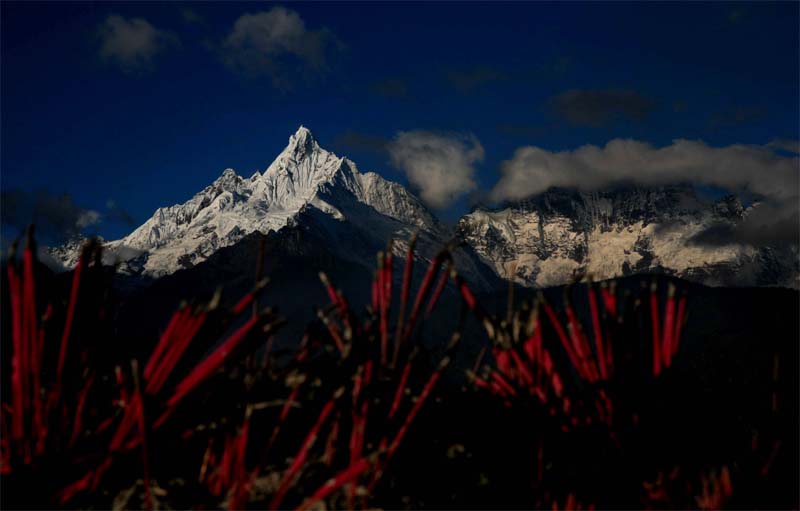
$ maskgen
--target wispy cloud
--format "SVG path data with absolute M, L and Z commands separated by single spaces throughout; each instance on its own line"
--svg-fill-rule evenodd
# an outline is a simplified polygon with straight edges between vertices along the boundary
M 235 22 L 232 30 L 223 41 L 222 46 L 223 57 L 226 64 L 233 69 L 251 75 L 270 75 L 275 87 L 284 90 L 290 88 L 292 72 L 301 71 L 324 72 L 327 68 L 330 54 L 340 49 L 342 44 L 331 31 L 324 28 L 313 30 L 307 28 L 305 22 L 296 11 L 278 6 L 266 11 L 242 15 Z
M 109 15 L 99 27 L 98 32 L 100 43 L 99 54 L 103 59 L 116 65 L 125 73 L 139 73 L 152 70 L 154 66 L 154 60 L 156 56 L 171 47 L 179 46 L 180 42 L 176 35 L 168 31 L 159 30 L 143 18 L 127 18 L 117 15 Z
M 485 151 L 475 135 L 440 134 L 427 131 L 399 132 L 388 147 L 393 164 L 404 172 L 412 185 L 418 189 L 420 196 L 428 205 L 439 209 L 446 208 L 461 196 L 475 189 L 477 185 L 474 179 L 475 164 L 483 160 Z
M 692 238 L 691 242 L 698 245 L 717 246 L 723 246 L 733 244 L 743 244 L 753 246 L 800 245 L 800 205 L 796 197 L 787 199 L 778 200 L 774 199 L 756 203 L 747 210 L 744 219 L 737 224 L 723 223 L 713 224 Z
M 775 145 L 747 145 L 739 144 L 722 147 L 712 147 L 701 141 L 677 140 L 670 145 L 659 148 L 635 140 L 613 139 L 603 147 L 588 145 L 569 151 L 555 152 L 532 146 L 523 147 L 517 150 L 512 159 L 502 164 L 502 176 L 490 194 L 493 201 L 518 200 L 547 190 L 552 187 L 563 187 L 591 191 L 622 183 L 632 183 L 650 186 L 688 182 L 716 187 L 754 197 L 760 204 L 746 221 L 727 237 L 728 241 L 755 242 L 769 238 L 780 241 L 788 238 L 792 227 L 798 226 L 797 213 L 800 157 L 783 156 L 774 151 Z M 721 232 L 709 232 L 705 243 L 718 238 Z
M 4 226 L 14 229 L 21 234 L 29 224 L 36 224 L 38 234 L 47 242 L 54 243 L 61 242 L 99 224 L 102 220 L 102 214 L 95 210 L 77 206 L 69 194 L 55 195 L 43 190 L 31 193 L 20 190 L 4 190 L 0 195 L 0 220 Z
M 54 194 L 43 188 L 32 192 L 16 189 L 11 189 L 0 192 L 0 221 L 12 236 L 23 233 L 28 225 L 32 224 L 36 226 L 38 237 L 46 244 L 59 244 L 78 235 L 85 234 L 96 234 L 101 227 L 110 224 L 124 225 L 129 228 L 135 227 L 138 223 L 132 215 L 113 200 L 108 200 L 104 208 L 97 209 L 87 208 L 77 204 L 70 194 Z
M 597 127 L 607 126 L 616 122 L 623 120 L 644 121 L 655 108 L 657 102 L 633 90 L 611 89 L 572 89 L 550 98 L 549 105 L 553 113 L 559 118 L 573 125 L 579 125 Z
M 665 147 L 658 148 L 640 141 L 625 139 L 613 139 L 604 146 L 586 145 L 571 151 L 552 152 L 535 146 L 522 147 L 516 151 L 513 158 L 502 165 L 502 177 L 493 190 L 495 200 L 518 199 L 544 191 L 551 187 L 574 187 L 585 190 L 593 190 L 620 182 L 631 182 L 650 185 L 690 182 L 715 186 L 733 191 L 746 190 L 763 196 L 780 197 L 796 194 L 798 185 L 798 158 L 780 156 L 767 146 L 737 144 L 725 147 L 712 147 L 701 141 L 677 140 Z

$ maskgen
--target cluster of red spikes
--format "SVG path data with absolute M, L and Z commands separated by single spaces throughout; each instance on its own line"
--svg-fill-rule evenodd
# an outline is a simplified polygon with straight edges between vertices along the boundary
M 296 508 L 304 511 L 334 498 L 350 509 L 369 507 L 440 382 L 462 339 L 467 314 L 462 314 L 446 345 L 423 357 L 426 350 L 417 340 L 425 320 L 433 315 L 445 292 L 452 292 L 485 332 L 489 343 L 466 376 L 472 387 L 505 410 L 530 402 L 547 417 L 556 417 L 560 431 L 571 432 L 592 424 L 605 426 L 613 442 L 617 442 L 616 425 L 621 403 L 613 385 L 624 363 L 619 356 L 632 348 L 618 330 L 630 309 L 613 282 L 569 287 L 561 304 L 541 293 L 530 303 L 513 308 L 514 285 L 509 286 L 509 305 L 504 320 L 490 313 L 455 267 L 451 244 L 438 252 L 416 280 L 413 271 L 418 260 L 416 235 L 409 240 L 401 263 L 394 262 L 397 242 L 378 255 L 367 315 L 359 314 L 325 274 L 319 274 L 331 304 L 317 311 L 318 322 L 309 329 L 289 361 L 282 366 L 271 361 L 271 339 L 284 322 L 270 308 L 258 309 L 258 298 L 268 283 L 257 270 L 256 285 L 231 306 L 224 308 L 219 290 L 208 302 L 182 305 L 171 315 L 141 369 L 136 360 L 81 372 L 73 370 L 90 354 L 89 332 L 107 311 L 87 309 L 87 299 L 102 272 L 99 246 L 89 243 L 72 273 L 68 299 L 62 308 L 38 304 L 35 249 L 30 237 L 19 265 L 13 256 L 7 267 L 12 340 L 11 390 L 1 412 L 0 470 L 7 475 L 46 464 L 52 452 L 79 463 L 83 475 L 60 487 L 52 502 L 62 505 L 92 494 L 133 459 L 144 488 L 142 507 L 157 508 L 158 447 L 174 441 L 202 443 L 202 462 L 195 481 L 219 504 L 240 510 L 257 498 L 268 509 Z M 686 319 L 686 298 L 671 282 L 661 294 L 655 282 L 643 300 L 647 371 L 656 380 L 674 365 Z M 244 403 L 222 411 L 213 424 L 194 420 L 223 376 L 241 382 Z M 730 497 L 732 482 L 726 466 L 721 474 L 704 476 L 698 507 L 715 507 Z M 567 490 L 556 497 L 546 492 L 536 504 L 558 509 L 594 508 Z M 267 494 L 256 498 L 259 477 L 271 474 L 278 478 Z M 653 503 L 662 498 L 658 484 L 645 484 Z M 266 346 L 263 366 L 255 367 L 253 352 Z M 536 466 L 545 464 L 540 442 Z M 97 383 L 111 380 L 110 393 Z M 537 484 L 542 485 L 542 468 L 537 469 Z M 573 300 L 575 288 L 586 295 Z M 288 460 L 275 454 L 288 449 Z

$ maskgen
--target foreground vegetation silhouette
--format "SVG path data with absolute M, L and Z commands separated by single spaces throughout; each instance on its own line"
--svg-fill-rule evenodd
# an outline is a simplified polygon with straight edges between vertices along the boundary
M 710 360 L 702 345 L 689 346 L 686 338 L 690 285 L 674 279 L 649 277 L 584 284 L 517 297 L 510 286 L 505 311 L 495 314 L 486 309 L 451 263 L 454 246 L 446 246 L 422 269 L 416 267 L 413 239 L 404 261 L 394 261 L 391 245 L 377 256 L 370 305 L 355 308 L 324 273 L 319 277 L 330 298 L 290 353 L 272 349 L 273 336 L 285 323 L 276 309 L 285 290 L 273 289 L 257 268 L 253 290 L 240 297 L 225 297 L 222 287 L 208 303 L 188 300 L 175 311 L 158 339 L 141 339 L 135 348 L 118 346 L 113 268 L 101 265 L 101 245 L 89 241 L 72 273 L 56 276 L 37 262 L 32 230 L 19 254 L 13 249 L 3 271 L 3 358 L 1 467 L 4 507 L 197 508 L 262 509 L 504 507 L 561 509 L 648 508 L 796 507 L 796 380 L 784 376 L 794 359 L 794 328 L 772 331 L 743 368 Z M 456 325 L 447 337 L 430 339 L 424 325 L 447 320 Z M 446 291 L 458 300 L 456 319 L 441 304 Z M 129 352 L 143 353 L 141 359 L 124 359 Z M 696 339 L 715 332 L 697 332 Z

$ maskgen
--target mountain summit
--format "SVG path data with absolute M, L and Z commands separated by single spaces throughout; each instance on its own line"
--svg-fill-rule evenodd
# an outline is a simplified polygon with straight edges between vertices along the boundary
M 770 285 L 798 287 L 798 247 L 753 247 L 733 242 L 708 244 L 702 235 L 721 229 L 734 229 L 754 206 L 745 209 L 735 196 L 712 201 L 699 198 L 691 186 L 625 187 L 588 193 L 556 188 L 501 209 L 478 209 L 460 219 L 455 233 L 441 225 L 425 206 L 401 185 L 372 172 L 361 173 L 354 162 L 321 148 L 309 129 L 302 126 L 289 138 L 287 146 L 264 171 L 245 178 L 226 168 L 219 178 L 184 203 L 157 209 L 151 218 L 123 239 L 105 243 L 108 258 L 121 262 L 122 273 L 158 278 L 202 263 L 222 248 L 234 246 L 251 234 L 298 229 L 311 234 L 317 251 L 332 252 L 335 259 L 373 269 L 376 254 L 392 238 L 396 255 L 403 256 L 411 233 L 418 232 L 420 258 L 429 258 L 455 234 L 465 242 L 455 256 L 456 268 L 479 288 L 490 289 L 499 282 L 498 276 L 531 287 L 557 286 L 589 275 L 596 280 L 638 273 L 665 273 L 712 285 Z M 50 251 L 68 267 L 75 265 L 79 243 L 72 243 Z
M 459 223 L 459 233 L 474 249 L 483 261 L 503 277 L 531 287 L 544 287 L 558 285 L 588 276 L 600 280 L 639 273 L 664 273 L 715 286 L 769 286 L 798 287 L 800 271 L 796 246 L 757 247 L 736 242 L 731 236 L 728 243 L 708 242 L 708 234 L 719 230 L 732 232 L 758 204 L 745 208 L 736 196 L 727 196 L 714 201 L 702 199 L 689 184 L 645 188 L 629 186 L 589 193 L 563 189 L 553 189 L 500 209 L 479 209 L 463 217 Z
M 414 230 L 419 230 L 432 240 L 442 238 L 444 230 L 420 201 L 399 184 L 391 182 L 372 172 L 361 173 L 352 161 L 321 148 L 309 129 L 302 126 L 290 137 L 286 147 L 262 174 L 258 172 L 245 179 L 229 167 L 215 181 L 184 203 L 157 209 L 151 218 L 124 238 L 106 243 L 106 247 L 112 256 L 128 262 L 128 270 L 152 277 L 159 277 L 200 263 L 222 247 L 233 245 L 252 232 L 268 233 L 299 222 L 300 217 L 314 210 L 340 222 L 348 222 L 367 227 L 383 246 L 391 238 L 406 238 Z M 74 254 L 65 254 L 63 249 L 57 253 L 65 262 L 74 264 Z

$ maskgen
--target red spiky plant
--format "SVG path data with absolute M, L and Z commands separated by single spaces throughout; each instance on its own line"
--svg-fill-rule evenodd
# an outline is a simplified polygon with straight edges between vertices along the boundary
M 330 299 L 288 360 L 278 364 L 270 353 L 272 338 L 284 321 L 258 298 L 268 285 L 257 268 L 254 288 L 227 308 L 218 291 L 210 301 L 181 305 L 154 341 L 142 340 L 143 362 L 115 357 L 109 270 L 100 264 L 100 245 L 89 242 L 79 259 L 65 295 L 37 269 L 31 233 L 19 262 L 12 252 L 4 287 L 4 361 L 0 464 L 5 488 L 13 488 L 10 505 L 129 507 L 319 508 L 396 507 L 404 475 L 429 461 L 401 452 L 431 454 L 424 435 L 432 422 L 422 418 L 466 335 L 473 346 L 485 345 L 471 369 L 448 371 L 450 380 L 466 375 L 467 388 L 464 428 L 477 428 L 472 440 L 490 450 L 511 444 L 514 450 L 495 472 L 509 476 L 532 467 L 532 479 L 515 498 L 518 505 L 559 509 L 590 508 L 619 502 L 647 507 L 721 508 L 748 474 L 741 463 L 732 471 L 728 462 L 678 463 L 663 452 L 679 444 L 663 409 L 674 405 L 670 374 L 681 354 L 681 338 L 687 315 L 686 296 L 672 284 L 620 294 L 614 282 L 566 288 L 560 307 L 542 294 L 514 309 L 512 286 L 504 319 L 490 314 L 453 266 L 453 244 L 435 254 L 413 294 L 415 239 L 411 238 L 396 290 L 392 246 L 378 256 L 367 313 L 356 311 L 325 274 L 319 274 Z M 422 319 L 433 318 L 448 287 L 485 333 L 470 331 L 466 313 L 439 349 L 427 350 L 419 340 Z M 491 413 L 495 431 L 519 430 L 522 436 L 488 437 L 473 417 Z M 774 444 L 765 463 L 756 445 L 751 450 L 761 472 L 768 470 L 776 448 Z M 510 497 L 498 489 L 497 502 L 509 502 Z M 451 398 L 457 402 L 459 392 L 450 381 Z M 572 304 L 581 292 L 585 307 Z M 653 449 L 644 463 L 640 449 Z

